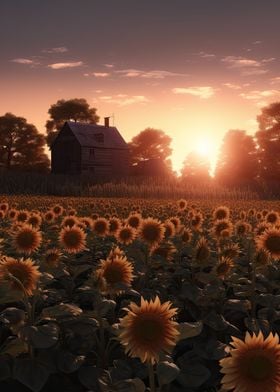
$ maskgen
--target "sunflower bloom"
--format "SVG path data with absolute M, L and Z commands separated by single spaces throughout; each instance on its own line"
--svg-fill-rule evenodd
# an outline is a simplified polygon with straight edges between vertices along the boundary
M 32 295 L 37 286 L 37 282 L 41 274 L 38 270 L 38 267 L 34 265 L 34 262 L 29 258 L 25 260 L 23 259 L 18 260 L 8 257 L 4 258 L 0 261 L 0 281 L 3 280 L 8 281 L 12 290 L 20 291 L 24 291 L 25 295 Z
M 165 229 L 163 225 L 159 220 L 151 218 L 148 218 L 143 220 L 141 225 L 139 229 L 139 234 L 142 240 L 148 244 L 148 245 L 153 246 L 159 243 L 163 240 L 164 236 Z
M 120 228 L 115 235 L 117 241 L 123 244 L 128 245 L 132 243 L 135 240 L 136 236 L 136 230 L 130 226 L 128 225 L 127 225 Z
M 231 345 L 234 349 L 231 349 L 231 356 L 220 360 L 221 371 L 224 375 L 222 379 L 223 389 L 235 392 L 279 392 L 280 378 L 280 351 L 279 336 L 271 334 L 265 339 L 261 331 L 258 335 L 253 334 L 252 337 L 247 331 L 245 341 L 232 337 Z
M 143 362 L 153 363 L 158 362 L 160 352 L 170 352 L 176 343 L 177 337 L 179 335 L 178 324 L 171 319 L 177 314 L 177 309 L 171 307 L 171 302 L 166 302 L 162 304 L 157 296 L 154 301 L 152 300 L 148 301 L 141 297 L 141 302 L 140 306 L 134 303 L 130 304 L 125 317 L 121 319 L 120 324 L 121 329 L 120 338 L 121 343 L 125 348 L 125 352 L 132 357 L 138 357 Z
M 30 225 L 25 224 L 25 225 L 19 227 L 13 236 L 13 245 L 17 252 L 22 253 L 29 255 L 40 247 L 42 240 L 42 235 L 40 231 Z
M 131 263 L 127 260 L 125 256 L 116 256 L 112 258 L 109 254 L 109 257 L 105 260 L 101 260 L 99 267 L 96 271 L 96 275 L 99 281 L 104 283 L 100 289 L 106 293 L 117 294 L 122 293 L 122 289 L 120 289 L 120 285 L 130 286 L 133 279 L 133 267 Z
M 271 228 L 267 230 L 260 236 L 256 239 L 258 250 L 263 249 L 268 251 L 273 259 L 278 260 L 276 259 L 280 259 L 280 229 L 278 229 L 271 227 L 273 228 Z
M 60 232 L 59 236 L 59 240 L 61 247 L 65 249 L 67 253 L 74 253 L 72 254 L 78 253 L 84 250 L 86 246 L 86 233 L 79 227 L 75 225 L 71 227 L 67 226 L 63 228 Z

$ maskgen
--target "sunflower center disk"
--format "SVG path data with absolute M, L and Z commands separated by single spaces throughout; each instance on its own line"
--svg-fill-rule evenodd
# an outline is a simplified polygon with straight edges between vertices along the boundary
M 255 381 L 261 381 L 265 380 L 271 376 L 273 372 L 273 365 L 271 361 L 267 358 L 263 356 L 260 355 L 250 359 L 250 361 L 247 368 L 247 373 L 250 378 Z

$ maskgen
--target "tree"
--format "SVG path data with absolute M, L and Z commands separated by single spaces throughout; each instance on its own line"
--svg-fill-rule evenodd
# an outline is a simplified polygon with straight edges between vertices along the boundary
M 256 133 L 256 139 L 258 146 L 259 174 L 260 179 L 268 185 L 279 188 L 280 176 L 280 101 L 269 105 L 263 108 L 260 115 L 257 118 L 259 125 L 259 129 Z
M 258 164 L 256 152 L 256 146 L 253 137 L 246 134 L 246 131 L 242 130 L 229 130 L 224 137 L 216 169 L 215 176 L 217 180 L 225 185 L 232 186 L 249 186 L 255 183 L 257 176 L 258 168 Z
M 50 118 L 46 123 L 47 139 L 47 143 L 50 147 L 58 132 L 62 127 L 66 121 L 77 121 L 96 124 L 99 120 L 99 116 L 96 114 L 97 108 L 91 108 L 86 100 L 82 98 L 77 98 L 73 99 L 67 100 L 62 99 L 53 104 L 48 111 Z
M 25 118 L 16 116 L 11 113 L 6 113 L 5 115 L 0 117 L 0 165 L 7 169 L 17 168 L 27 170 L 43 171 L 48 169 L 50 163 L 47 156 L 44 152 L 45 141 L 45 137 L 41 135 L 33 124 L 29 124 Z
M 208 159 L 193 151 L 192 152 L 188 154 L 183 164 L 183 167 L 181 171 L 182 178 L 183 180 L 187 180 L 191 182 L 202 182 L 209 181 L 210 179 L 210 173 L 209 175 L 210 167 L 210 163 Z
M 172 139 L 161 130 L 156 129 L 152 128 L 146 128 L 133 138 L 129 145 L 131 154 L 131 158 L 132 164 L 137 164 L 142 161 L 153 159 L 161 160 L 170 166 L 170 162 L 168 159 L 172 152 L 170 145 Z

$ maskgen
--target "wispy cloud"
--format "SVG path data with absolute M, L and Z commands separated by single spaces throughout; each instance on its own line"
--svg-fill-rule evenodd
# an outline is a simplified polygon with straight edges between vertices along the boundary
M 202 58 L 215 58 L 216 56 L 216 55 L 212 53 L 209 53 L 202 51 L 199 52 L 194 54 L 197 55 Z
M 239 85 L 227 82 L 228 83 L 224 83 L 223 85 L 228 88 L 234 90 L 239 90 L 243 88 Z
M 68 48 L 64 46 L 60 47 L 54 47 L 49 49 L 45 49 L 41 51 L 44 53 L 63 53 L 68 52 Z
M 12 62 L 20 64 L 30 65 L 34 65 L 38 64 L 38 62 L 34 60 L 25 58 L 18 58 L 11 60 Z
M 110 96 L 102 96 L 98 98 L 103 101 L 103 102 L 116 104 L 120 106 L 126 106 L 134 104 L 144 104 L 150 101 L 149 100 L 148 98 L 142 95 L 136 95 L 130 96 L 126 94 L 116 94 L 118 95 Z
M 245 93 L 241 93 L 240 96 L 245 99 L 249 100 L 254 101 L 260 106 L 264 104 L 264 99 L 273 99 L 280 96 L 280 91 L 278 90 L 272 89 L 270 90 L 253 90 Z
M 137 69 L 125 69 L 123 70 L 116 70 L 114 73 L 119 74 L 123 77 L 138 77 L 150 79 L 163 79 L 167 77 L 182 76 L 187 76 L 186 74 L 182 74 L 164 70 L 157 70 L 145 71 Z
M 105 64 L 103 65 L 107 68 L 112 68 L 115 66 L 112 64 Z
M 212 97 L 215 93 L 215 91 L 213 87 L 209 86 L 191 86 L 189 87 L 181 87 L 173 88 L 172 91 L 175 94 L 180 94 L 191 95 L 199 97 L 203 99 L 208 99 Z
M 232 69 L 236 69 L 240 71 L 241 75 L 246 76 L 253 76 L 262 75 L 268 73 L 269 71 L 265 66 L 269 63 L 273 62 L 276 59 L 273 57 L 269 58 L 265 58 L 260 60 L 253 59 L 240 56 L 226 56 L 221 59 L 222 62 L 225 63 L 228 68 Z
M 280 76 L 276 77 L 274 77 L 270 79 L 270 83 L 273 84 L 279 84 L 280 82 Z
M 70 68 L 80 67 L 84 65 L 85 64 L 81 61 L 76 61 L 78 62 L 69 62 L 59 63 L 49 64 L 48 67 L 52 69 L 57 70 L 63 69 Z

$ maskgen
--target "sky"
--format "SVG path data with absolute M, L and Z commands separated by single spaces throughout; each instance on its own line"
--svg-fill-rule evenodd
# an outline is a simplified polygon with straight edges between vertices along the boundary
M 159 128 L 172 137 L 172 160 L 174 169 L 179 171 L 187 154 L 194 150 L 208 155 L 213 169 L 223 137 L 229 129 L 243 129 L 252 135 L 257 129 L 256 117 L 263 106 L 280 99 L 280 0 L 41 0 L 0 0 L 0 115 L 10 112 L 23 117 L 35 124 L 40 132 L 44 133 L 49 107 L 59 99 L 86 98 L 91 106 L 96 107 L 102 123 L 104 116 L 114 115 L 114 123 L 127 141 L 147 127 Z

